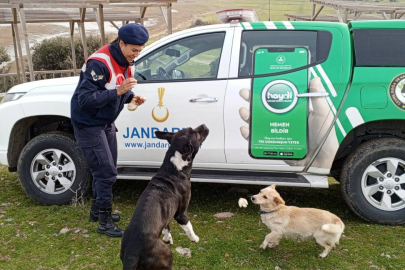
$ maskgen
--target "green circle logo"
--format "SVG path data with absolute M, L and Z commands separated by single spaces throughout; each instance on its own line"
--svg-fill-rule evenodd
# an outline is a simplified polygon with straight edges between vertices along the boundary
M 403 73 L 398 75 L 394 78 L 390 84 L 389 89 L 389 95 L 394 104 L 399 108 L 403 110 L 405 110 L 405 73 Z
M 286 57 L 283 55 L 279 55 L 278 57 L 277 55 L 276 62 L 279 64 L 284 64 L 286 61 Z
M 297 95 L 298 93 L 297 89 L 294 84 L 288 81 L 282 80 L 277 80 L 272 82 L 271 82 L 264 87 L 262 91 L 262 101 L 265 107 L 270 111 L 276 113 L 284 113 L 289 111 L 293 109 L 296 104 L 298 99 Z

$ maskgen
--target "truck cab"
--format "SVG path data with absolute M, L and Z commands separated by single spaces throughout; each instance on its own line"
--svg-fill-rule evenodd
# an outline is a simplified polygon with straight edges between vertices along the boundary
M 318 22 L 248 22 L 213 25 L 188 29 L 165 37 L 148 46 L 136 60 L 135 74 L 138 84 L 133 90 L 136 95 L 144 96 L 147 102 L 132 112 L 124 108 L 116 122 L 117 127 L 119 179 L 150 179 L 158 169 L 169 145 L 155 137 L 154 132 L 158 130 L 174 132 L 184 128 L 204 124 L 210 129 L 210 133 L 193 165 L 192 181 L 204 182 L 266 185 L 273 184 L 304 187 L 328 187 L 328 177 L 332 176 L 341 182 L 343 196 L 351 209 L 365 220 L 385 224 L 403 224 L 405 220 L 405 175 L 404 108 L 405 62 L 400 51 L 404 42 L 400 35 L 405 29 L 405 24 L 400 22 L 353 22 L 349 24 Z M 65 204 L 87 192 L 92 176 L 75 142 L 70 119 L 70 100 L 78 81 L 77 77 L 39 81 L 18 85 L 10 89 L 0 107 L 0 124 L 2 128 L 0 139 L 0 162 L 18 171 L 23 188 L 32 199 L 43 204 Z M 309 78 L 304 94 L 294 96 L 294 100 L 307 109 L 301 120 L 277 121 L 259 127 L 268 133 L 268 141 L 287 142 L 289 137 L 284 134 L 305 133 L 305 156 L 301 158 L 253 158 L 249 151 L 249 142 L 251 130 L 251 91 L 254 80 L 259 77 L 271 78 L 274 74 L 256 74 L 253 69 L 256 49 L 281 46 L 306 48 L 309 55 L 308 61 L 294 69 L 275 74 L 281 76 L 304 70 Z M 297 109 L 292 105 L 290 111 L 279 113 L 279 119 Z M 275 147 L 271 153 L 285 153 L 285 148 Z

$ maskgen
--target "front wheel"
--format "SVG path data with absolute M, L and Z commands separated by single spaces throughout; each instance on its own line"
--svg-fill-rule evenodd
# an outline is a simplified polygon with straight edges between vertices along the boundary
M 390 138 L 385 139 L 378 139 L 367 142 L 356 149 L 349 157 L 346 161 L 343 167 L 341 177 L 341 185 L 344 198 L 352 210 L 360 217 L 368 221 L 382 224 L 395 225 L 400 225 L 405 223 L 405 141 L 400 139 Z
M 75 142 L 70 134 L 56 133 L 47 133 L 34 138 L 26 145 L 20 155 L 18 166 L 18 172 L 21 184 L 23 188 L 29 197 L 40 204 L 49 205 L 63 205 L 82 198 L 88 191 L 91 180 L 91 173 L 84 159 L 80 150 L 75 144 Z

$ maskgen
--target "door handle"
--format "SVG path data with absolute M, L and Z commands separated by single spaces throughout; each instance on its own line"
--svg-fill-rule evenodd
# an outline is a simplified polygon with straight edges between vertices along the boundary
M 201 98 L 194 98 L 190 99 L 190 102 L 194 103 L 199 102 L 205 102 L 210 103 L 217 102 L 218 100 L 218 98 L 214 97 L 205 97 Z
M 325 97 L 329 96 L 329 93 L 325 92 L 321 92 L 317 93 L 308 93 L 298 94 L 297 97 Z

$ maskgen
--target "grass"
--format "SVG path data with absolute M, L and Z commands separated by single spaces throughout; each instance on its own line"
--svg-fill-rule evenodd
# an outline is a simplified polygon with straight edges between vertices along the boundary
M 279 191 L 288 204 L 304 207 L 317 207 L 336 213 L 346 223 L 346 230 L 339 246 L 333 250 L 325 260 L 316 257 L 323 250 L 312 240 L 296 243 L 291 240 L 282 240 L 279 246 L 273 249 L 262 250 L 258 248 L 264 237 L 270 231 L 259 221 L 258 207 L 250 204 L 247 209 L 238 209 L 237 204 L 238 198 L 257 193 L 262 186 L 238 186 L 223 184 L 193 183 L 189 214 L 196 233 L 200 238 L 200 243 L 191 243 L 178 225 L 173 222 L 171 227 L 175 245 L 170 247 L 174 255 L 174 269 L 273 269 L 277 266 L 281 269 L 405 269 L 405 226 L 392 227 L 366 223 L 353 214 L 345 204 L 340 194 L 339 184 L 333 180 L 329 189 L 292 188 L 280 187 Z M 29 199 L 20 186 L 17 175 L 8 173 L 6 167 L 0 167 L 0 269 L 121 269 L 122 265 L 119 258 L 120 246 L 120 239 L 112 239 L 95 232 L 96 224 L 87 222 L 89 203 L 63 206 L 41 206 Z M 123 220 L 118 223 L 122 228 L 126 227 L 134 210 L 137 199 L 146 186 L 147 181 L 118 181 L 115 186 L 114 210 L 122 212 Z M 184 258 L 174 250 L 178 246 L 190 248 L 192 252 L 192 258 Z M 231 211 L 235 216 L 229 219 L 219 220 L 212 216 L 217 213 Z M 62 228 L 70 229 L 66 234 L 58 234 Z M 237 192 L 241 188 L 249 190 L 247 194 Z

